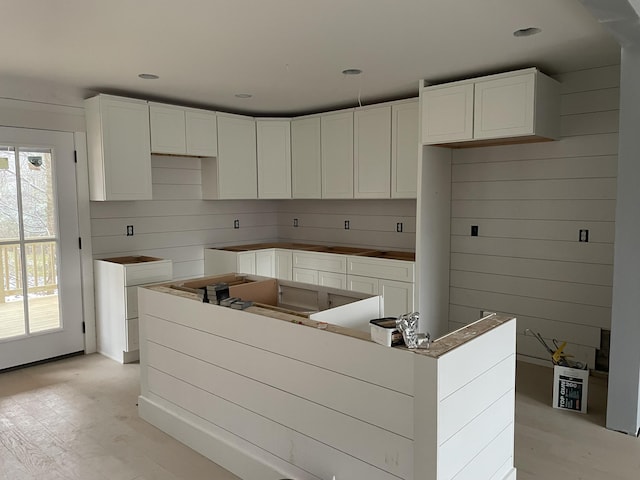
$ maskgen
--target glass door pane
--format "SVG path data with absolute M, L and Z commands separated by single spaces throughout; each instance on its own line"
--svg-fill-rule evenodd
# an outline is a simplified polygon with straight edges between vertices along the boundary
M 9 146 L 0 147 L 0 272 L 2 276 L 0 287 L 0 340 L 61 328 L 58 294 L 58 240 L 56 221 L 54 182 L 50 150 Z

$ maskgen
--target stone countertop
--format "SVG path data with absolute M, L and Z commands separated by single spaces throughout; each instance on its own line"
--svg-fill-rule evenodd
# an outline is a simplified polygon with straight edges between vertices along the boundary
M 437 358 L 489 331 L 513 319 L 511 316 L 496 314 L 492 314 L 477 321 L 439 338 L 432 342 L 429 349 L 409 349 L 404 346 L 388 347 L 380 347 L 399 349 L 430 357 Z M 343 335 L 374 343 L 367 333 L 360 331 L 309 319 L 307 314 L 296 312 L 282 308 L 256 303 L 243 311 L 250 313 L 264 316 L 303 326 L 314 328 L 337 334 Z M 141 287 L 156 291 L 200 302 L 200 297 L 190 289 L 181 287 L 183 283 L 208 278 L 202 276 L 201 278 Z

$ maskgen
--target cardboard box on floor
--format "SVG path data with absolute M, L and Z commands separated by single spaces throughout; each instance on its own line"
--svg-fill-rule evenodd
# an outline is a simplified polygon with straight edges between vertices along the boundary
M 589 370 L 584 370 L 556 365 L 554 369 L 553 408 L 587 413 L 588 384 Z

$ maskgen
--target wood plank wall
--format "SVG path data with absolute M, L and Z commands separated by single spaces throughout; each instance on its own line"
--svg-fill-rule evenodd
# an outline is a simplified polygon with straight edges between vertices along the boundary
M 546 338 L 570 342 L 566 350 L 594 367 L 595 351 L 600 345 L 600 329 L 610 329 L 618 140 L 619 70 L 618 65 L 558 75 L 557 79 L 561 82 L 561 139 L 554 142 L 454 150 L 452 168 L 451 276 L 450 283 L 450 328 L 455 329 L 478 318 L 481 310 L 504 312 L 518 317 L 518 353 L 532 359 L 549 359 L 542 346 L 531 336 L 523 336 L 526 327 L 539 332 Z M 579 229 L 589 229 L 589 243 L 578 243 Z M 479 225 L 479 237 L 470 237 L 470 225 Z
M 164 156 L 152 156 L 153 201 L 91 202 L 91 223 L 93 254 L 95 259 L 126 255 L 149 255 L 173 260 L 174 278 L 185 278 L 203 275 L 204 266 L 204 247 L 277 240 L 277 202 L 264 200 L 234 201 L 201 201 L 200 172 L 200 159 L 196 158 Z M 126 225 L 134 225 L 134 236 L 126 236 Z M 240 221 L 240 229 L 233 229 L 233 223 L 236 218 Z
M 268 242 L 278 240 L 413 251 L 415 247 L 415 200 L 265 200 L 201 201 L 200 158 L 152 155 L 153 197 L 152 201 L 91 202 L 91 224 L 94 259 L 125 255 L 150 255 L 174 260 L 174 278 L 186 278 L 203 275 L 203 247 Z M 126 225 L 134 225 L 134 236 L 126 237 Z M 403 233 L 396 232 L 397 222 L 403 222 Z M 233 229 L 234 219 L 240 220 L 240 229 Z M 293 218 L 299 218 L 299 228 L 293 228 Z M 344 230 L 344 222 L 350 219 L 350 230 Z
M 278 207 L 278 228 L 279 236 L 283 241 L 304 242 L 405 251 L 415 251 L 416 217 L 416 199 L 395 199 L 392 200 L 281 200 Z M 403 223 L 402 232 L 396 232 L 397 223 Z M 344 229 L 345 220 L 349 220 L 349 230 Z M 293 227 L 294 218 L 298 218 L 298 227 Z

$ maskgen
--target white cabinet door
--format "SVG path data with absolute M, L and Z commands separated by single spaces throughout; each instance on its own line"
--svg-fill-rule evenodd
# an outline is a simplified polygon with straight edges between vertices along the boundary
M 318 271 L 318 285 L 322 286 L 335 288 L 340 289 L 346 289 L 347 285 L 346 279 L 346 275 L 332 272 L 328 272 Z
M 211 112 L 203 110 L 198 110 L 186 109 L 185 113 L 186 123 L 186 151 L 187 155 L 210 157 L 216 157 L 218 144 L 217 137 L 217 124 L 215 112 Z
M 391 152 L 391 106 L 385 106 L 360 110 L 354 112 L 354 198 L 390 198 Z
M 149 118 L 148 102 L 105 95 L 98 96 L 85 100 L 85 120 L 86 118 L 91 200 L 150 200 L 152 195 Z
M 292 168 L 292 198 L 321 198 L 322 193 L 321 186 L 321 177 L 322 173 L 321 162 L 321 121 L 319 116 L 310 118 L 294 119 L 291 123 L 291 146 Z
M 261 250 L 255 252 L 255 274 L 261 276 L 271 277 L 275 277 L 275 252 L 272 248 L 267 250 Z
M 352 275 L 347 275 L 347 288 L 348 290 L 360 292 L 375 295 L 379 294 L 379 280 L 376 278 L 365 277 Z
M 186 139 L 185 112 L 183 108 L 175 106 L 155 103 L 149 103 L 151 143 L 151 150 L 153 153 L 174 154 L 182 155 L 186 154 Z
M 292 280 L 292 251 L 288 250 L 280 249 L 275 249 L 275 259 L 274 264 L 275 268 L 274 277 L 283 280 Z
M 409 103 L 403 103 L 392 106 L 392 120 L 391 179 L 391 198 L 417 198 L 417 175 L 419 144 L 419 104 L 417 100 Z
M 218 116 L 217 122 L 218 134 L 217 183 L 217 199 L 257 199 L 256 131 L 254 119 L 250 117 L 228 116 Z
M 353 111 L 321 115 L 321 147 L 322 169 L 322 198 L 353 198 Z
M 252 274 L 256 274 L 256 257 L 255 252 L 242 252 L 237 254 L 237 273 Z
M 383 296 L 384 302 L 384 316 L 398 316 L 405 313 L 409 313 L 414 311 L 414 283 L 399 282 L 390 280 L 379 279 L 379 293 Z
M 291 198 L 291 122 L 287 120 L 256 120 L 257 146 L 258 190 L 258 198 L 279 199 Z
M 473 102 L 474 88 L 473 84 L 462 84 L 464 85 L 427 87 L 422 91 L 422 144 L 434 144 L 466 140 L 471 140 L 473 136 Z
M 535 77 L 533 72 L 521 75 L 484 81 L 475 83 L 474 123 L 474 139 L 509 137 L 534 133 Z
M 293 281 L 297 282 L 306 283 L 317 285 L 318 283 L 318 270 L 313 270 L 298 268 L 293 268 L 292 271 L 293 277 Z

